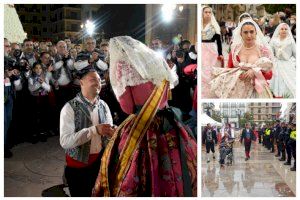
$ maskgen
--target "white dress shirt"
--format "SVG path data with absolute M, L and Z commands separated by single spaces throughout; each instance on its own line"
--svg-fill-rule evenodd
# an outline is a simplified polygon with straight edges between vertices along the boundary
M 64 68 L 62 68 L 61 74 L 57 81 L 58 81 L 58 84 L 62 86 L 69 84 L 71 81 L 68 77 L 66 72 Z M 67 63 L 67 67 L 71 70 L 75 69 L 74 68 L 74 63 L 72 59 L 68 59 Z M 64 64 L 63 61 L 59 61 L 54 64 L 54 70 L 56 70 L 60 69 L 63 65 Z
M 83 144 L 91 140 L 90 153 L 91 154 L 99 153 L 102 147 L 102 143 L 101 136 L 97 132 L 96 127 L 99 123 L 99 118 L 98 111 L 100 104 L 97 103 L 97 105 L 92 111 L 92 108 L 88 108 L 91 118 L 92 122 L 92 126 L 83 129 L 76 132 L 75 131 L 74 115 L 74 111 L 69 103 L 66 103 L 64 107 L 62 108 L 60 116 L 60 143 L 63 148 L 66 149 L 74 148 Z M 113 125 L 113 122 L 109 107 L 107 105 L 104 101 L 101 100 L 103 103 L 106 110 L 106 122 L 103 122 L 103 124 L 108 124 Z M 79 97 L 74 97 L 79 99 Z

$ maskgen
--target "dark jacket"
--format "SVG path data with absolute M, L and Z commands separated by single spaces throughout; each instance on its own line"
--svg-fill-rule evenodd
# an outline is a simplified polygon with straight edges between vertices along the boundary
M 246 129 L 243 129 L 241 136 L 240 141 L 241 142 L 246 139 Z M 255 134 L 254 134 L 252 129 L 250 129 L 250 139 L 254 141 L 256 140 Z

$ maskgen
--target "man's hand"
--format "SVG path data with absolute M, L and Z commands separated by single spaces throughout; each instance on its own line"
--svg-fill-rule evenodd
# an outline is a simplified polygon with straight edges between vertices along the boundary
M 114 134 L 115 128 L 113 127 L 109 124 L 98 124 L 97 126 L 96 124 L 96 129 L 98 134 L 100 135 L 112 137 L 111 136 Z
M 18 69 L 14 69 L 12 73 L 14 74 L 12 75 L 19 76 L 20 75 L 20 71 Z
M 52 64 L 48 67 L 47 71 L 50 72 L 54 71 L 54 68 Z
M 45 80 L 44 78 L 39 78 L 38 80 L 41 85 Z
M 96 52 L 93 52 L 92 54 L 92 58 L 94 61 L 98 60 L 99 56 L 100 55 Z
M 67 58 L 68 58 L 69 54 L 70 53 L 66 50 L 64 54 L 64 57 Z

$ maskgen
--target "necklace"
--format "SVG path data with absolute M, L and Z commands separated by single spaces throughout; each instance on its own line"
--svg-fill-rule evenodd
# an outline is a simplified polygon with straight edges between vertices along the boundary
M 249 48 L 244 45 L 245 50 L 249 50 L 253 49 L 256 45 L 254 44 L 253 46 L 249 47 Z

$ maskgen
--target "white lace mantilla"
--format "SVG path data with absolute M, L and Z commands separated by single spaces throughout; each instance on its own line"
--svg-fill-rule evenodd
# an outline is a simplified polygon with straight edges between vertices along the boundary
M 118 99 L 124 93 L 127 86 L 134 86 L 151 81 L 155 85 L 160 85 L 165 78 L 170 84 L 171 89 L 177 81 L 178 77 L 171 73 L 171 71 L 168 65 L 163 57 L 142 43 L 128 36 L 119 36 L 111 39 L 110 42 L 110 78 L 111 84 L 117 98 Z

